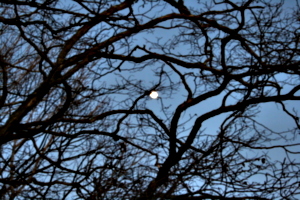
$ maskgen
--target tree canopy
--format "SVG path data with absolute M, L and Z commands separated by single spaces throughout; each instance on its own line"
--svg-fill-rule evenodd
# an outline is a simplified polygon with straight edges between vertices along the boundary
M 0 160 L 0 199 L 133 199 L 242 198 L 293 199 L 300 195 L 300 143 L 299 139 L 300 61 L 300 8 L 298 0 L 286 2 L 266 0 L 209 0 L 205 1 L 161 0 L 0 0 L 0 141 L 1 145 Z M 266 125 L 265 118 L 259 114 L 266 105 L 274 105 L 282 122 L 282 130 Z M 159 97 L 152 100 L 149 96 L 155 90 Z

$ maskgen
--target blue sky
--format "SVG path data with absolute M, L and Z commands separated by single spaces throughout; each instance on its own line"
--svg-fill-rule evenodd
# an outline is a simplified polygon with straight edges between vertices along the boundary
M 119 92 L 106 95 L 103 99 L 103 110 L 110 109 L 128 109 L 136 99 L 142 96 L 146 90 L 151 90 L 159 81 L 159 74 L 164 77 L 163 83 L 155 89 L 159 92 L 159 99 L 152 99 L 146 96 L 140 99 L 134 109 L 149 109 L 155 113 L 160 119 L 164 121 L 167 127 L 170 127 L 170 122 L 176 108 L 187 99 L 188 92 L 181 81 L 180 77 L 171 66 L 166 62 L 155 60 L 148 61 L 136 64 L 132 62 L 124 62 L 120 70 L 107 75 L 103 75 L 110 69 L 108 66 L 111 61 L 114 67 L 122 62 L 113 59 L 109 61 L 101 58 L 99 63 L 95 66 L 85 66 L 98 72 L 100 78 L 95 81 L 85 80 L 90 84 L 86 87 L 94 87 L 100 90 L 107 88 L 113 85 L 125 86 L 125 89 Z M 246 119 L 250 122 L 256 120 L 261 123 L 254 129 L 249 128 L 244 132 L 239 132 L 242 136 L 247 137 L 256 131 L 264 131 L 263 136 L 270 137 L 283 137 L 275 143 L 272 141 L 261 145 L 268 145 L 299 143 L 298 147 L 288 148 L 293 151 L 299 151 L 300 142 L 299 135 L 295 135 L 291 134 L 296 127 L 290 116 L 283 112 L 281 105 L 274 103 L 264 103 L 256 108 L 257 116 L 253 119 Z M 203 48 L 203 39 L 192 44 L 187 42 L 178 44 L 172 38 L 179 35 L 179 29 L 158 28 L 146 31 L 135 35 L 127 41 L 131 50 L 138 45 L 142 48 L 145 47 L 145 51 L 141 50 L 134 51 L 132 55 L 136 56 L 140 56 L 144 55 L 146 50 L 152 51 L 154 53 L 169 54 L 175 57 L 188 60 L 185 56 L 191 53 L 198 53 L 196 44 Z M 147 127 L 145 122 L 143 129 L 146 132 L 139 132 L 139 127 L 135 127 L 139 120 L 138 116 L 133 115 L 125 119 L 120 130 L 120 134 L 128 135 L 131 140 L 140 144 L 146 144 L 145 148 L 149 148 L 159 155 L 159 161 L 163 162 L 168 153 L 168 139 L 163 140 L 166 146 L 159 147 L 152 147 L 150 143 L 138 141 L 139 137 L 145 140 L 143 134 L 150 139 L 159 138 L 159 132 L 154 125 Z M 196 118 L 219 107 L 226 93 L 224 92 L 214 97 L 209 98 L 189 108 L 181 115 L 177 135 L 181 142 L 185 142 L 186 137 L 191 129 L 195 124 Z M 205 146 L 205 139 L 211 136 L 216 136 L 220 131 L 220 127 L 228 113 L 224 113 L 204 121 L 198 134 L 202 136 L 203 141 L 199 140 L 195 141 L 194 144 L 203 142 L 203 146 Z M 181 73 L 186 73 L 188 77 L 186 83 L 190 86 L 191 90 L 197 90 L 197 95 L 212 89 L 215 85 L 201 85 L 200 73 L 200 69 L 187 69 L 174 64 L 174 67 Z M 267 159 L 271 161 L 277 160 L 282 161 L 288 157 L 283 152 L 281 148 L 272 150 L 261 150 L 245 151 L 241 153 L 248 156 L 265 154 L 269 151 Z M 100 33 L 98 40 L 102 42 L 114 34 L 109 24 L 101 23 L 92 29 L 90 36 L 94 36 L 94 31 L 100 31 L 105 27 L 108 29 Z M 98 127 L 103 122 L 95 122 L 90 125 L 89 129 L 99 128 L 108 131 L 114 130 L 116 122 L 108 120 L 106 127 Z M 154 166 L 156 159 L 154 155 L 149 155 L 140 160 L 142 164 L 146 163 L 151 169 L 158 170 Z M 173 11 L 176 12 L 174 8 L 166 7 L 157 12 L 151 11 L 146 15 L 153 16 L 160 16 Z M 299 112 L 299 102 L 287 101 L 286 108 L 291 111 L 295 109 Z M 122 44 L 118 42 L 114 47 L 117 53 L 127 55 L 129 49 L 121 48 Z M 241 95 L 237 94 L 229 97 L 226 102 L 226 106 L 232 104 L 238 101 Z M 186 0 L 185 4 L 196 10 L 200 8 L 198 1 Z M 285 1 L 286 11 L 288 14 L 296 1 Z M 196 62 L 204 62 L 207 57 L 203 56 L 195 56 L 190 59 Z M 166 21 L 158 25 L 180 24 L 183 20 Z M 220 53 L 219 40 L 215 44 L 214 54 L 217 58 Z M 249 178 L 253 181 L 259 182 L 264 180 L 264 175 Z M 139 12 L 145 11 L 149 8 L 147 4 L 144 8 L 137 6 L 134 8 Z M 195 190 L 203 184 L 199 180 L 194 182 Z M 285 75 L 277 74 L 276 79 L 287 79 Z M 287 84 L 282 91 L 284 93 L 289 91 L 290 87 Z M 300 160 L 296 155 L 290 154 L 290 159 Z M 240 124 L 232 129 L 238 131 L 242 129 Z M 52 156 L 55 161 L 55 155 L 59 153 L 54 148 Z M 49 108 L 55 107 L 58 102 L 53 102 Z M 217 37 L 217 33 L 211 33 L 211 38 Z M 81 77 L 80 71 L 73 78 Z M 75 54 L 75 50 L 69 54 L 69 58 Z M 93 104 L 99 103 L 101 99 L 97 99 Z M 214 8 L 217 9 L 223 9 L 221 5 Z M 144 23 L 150 19 L 143 17 Z M 182 34 L 193 34 L 189 32 L 182 32 Z M 126 69 L 135 69 L 135 71 L 126 71 Z M 299 80 L 294 80 L 295 84 L 299 84 Z M 42 111 L 37 109 L 37 116 Z M 224 37 L 224 33 L 220 33 L 220 37 Z M 232 125 L 230 121 L 224 124 Z M 53 54 L 57 50 L 53 47 Z M 119 143 L 116 142 L 110 145 L 116 145 Z M 91 104 L 88 106 L 100 106 Z M 109 103 L 112 107 L 106 107 Z M 82 142 L 78 139 L 76 143 Z M 79 152 L 72 151 L 71 154 Z M 144 1 L 139 1 L 141 5 Z M 156 45 L 153 43 L 159 43 L 160 45 Z M 235 55 L 235 60 L 239 57 Z M 212 2 L 210 1 L 200 1 L 203 2 Z M 103 156 L 100 161 L 105 159 Z M 153 123 L 153 120 L 147 121 Z M 118 120 L 117 116 L 114 120 Z M 126 127 L 134 127 L 131 129 Z M 184 24 L 187 26 L 191 24 Z M 88 107 L 87 110 L 92 108 Z
M 291 130 L 296 128 L 296 125 L 292 118 L 282 111 L 282 107 L 276 103 L 263 103 L 258 108 L 258 113 L 255 119 L 271 130 L 278 133 L 277 138 L 280 135 L 292 143 L 300 143 L 299 135 L 294 136 Z M 165 104 L 174 108 L 178 105 L 183 102 L 186 97 L 186 91 L 181 89 L 168 100 L 169 94 L 164 94 L 164 91 L 160 91 L 160 99 L 154 100 L 149 99 L 147 103 L 147 107 L 157 113 L 160 112 L 161 101 L 165 101 Z M 214 97 L 203 102 L 198 105 L 194 106 L 185 113 L 181 120 L 183 121 L 190 115 L 198 114 L 198 116 L 206 112 L 214 109 L 221 105 L 222 95 L 218 97 Z M 218 132 L 220 124 L 227 115 L 228 114 L 223 114 L 210 119 L 203 123 L 202 130 L 205 130 L 205 133 L 214 135 Z M 245 155 L 268 153 L 269 157 L 267 158 L 273 161 L 277 160 L 282 161 L 288 157 L 280 147 L 272 150 L 261 150 L 249 152 L 245 152 Z M 167 37 L 172 35 L 172 31 L 166 30 L 159 30 L 152 33 L 152 38 L 147 34 L 147 40 L 155 40 L 155 37 L 162 37 L 162 43 Z M 287 109 L 291 111 L 295 109 L 299 111 L 299 102 L 293 101 L 287 101 L 285 105 Z M 290 13 L 290 9 L 294 7 L 296 1 L 285 1 L 285 12 Z M 289 144 L 290 143 L 283 140 L 280 140 L 276 142 L 271 142 L 265 145 Z M 252 180 L 260 182 L 264 180 L 264 176 L 255 176 Z M 298 155 L 289 154 L 291 160 L 295 159 L 299 163 L 300 159 Z M 145 81 L 151 82 L 151 77 L 147 71 L 144 77 Z M 185 1 L 186 4 L 195 8 L 197 4 L 194 4 L 195 1 Z M 175 51 L 180 52 L 180 51 L 185 52 L 187 47 L 179 46 Z M 292 151 L 299 151 L 299 144 L 297 147 L 287 148 Z M 282 93 L 289 91 L 290 87 L 286 86 L 283 89 Z M 286 77 L 278 74 L 277 79 L 286 79 Z M 187 128 L 193 124 L 193 120 L 184 126 Z M 175 80 L 176 75 L 172 74 Z

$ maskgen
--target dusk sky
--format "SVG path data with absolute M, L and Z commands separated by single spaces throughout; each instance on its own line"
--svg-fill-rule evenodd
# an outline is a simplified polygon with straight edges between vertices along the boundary
M 267 0 L 249 1 L 242 6 L 234 1 L 204 0 L 182 0 L 94 1 L 59 1 L 45 5 L 37 1 L 20 1 L 18 6 L 8 0 L 0 10 L 4 14 L 0 18 L 0 24 L 8 28 L 0 31 L 2 46 L 0 55 L 7 60 L 1 72 L 1 119 L 0 134 L 4 148 L 0 158 L 0 184 L 14 183 L 22 179 L 22 195 L 46 197 L 53 195 L 67 199 L 82 198 L 119 195 L 149 197 L 155 193 L 156 197 L 211 195 L 226 197 L 257 195 L 264 197 L 273 197 L 269 190 L 270 186 L 277 197 L 284 197 L 287 186 L 291 196 L 293 188 L 299 191 L 300 145 L 300 132 L 299 127 L 300 103 L 298 60 L 299 56 L 298 35 L 300 24 L 296 14 L 292 15 L 300 0 L 284 0 L 283 14 L 278 14 L 275 5 L 267 4 Z

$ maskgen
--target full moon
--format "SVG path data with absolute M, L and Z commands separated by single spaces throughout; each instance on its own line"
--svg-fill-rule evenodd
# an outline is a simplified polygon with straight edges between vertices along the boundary
M 153 91 L 150 93 L 150 97 L 153 99 L 157 99 L 158 97 L 158 92 L 157 91 Z

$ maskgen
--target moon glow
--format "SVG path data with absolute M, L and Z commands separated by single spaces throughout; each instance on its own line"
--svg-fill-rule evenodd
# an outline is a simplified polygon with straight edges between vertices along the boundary
M 153 91 L 150 93 L 150 97 L 153 99 L 157 99 L 158 97 L 159 96 L 157 91 Z

